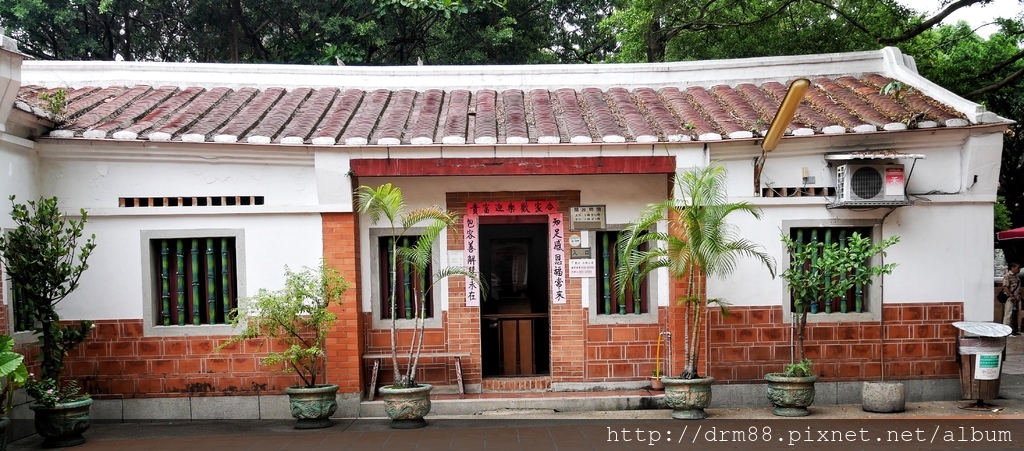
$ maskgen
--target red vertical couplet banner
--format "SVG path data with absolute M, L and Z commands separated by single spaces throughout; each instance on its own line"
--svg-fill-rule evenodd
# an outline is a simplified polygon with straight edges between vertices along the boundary
M 562 214 L 551 214 L 549 217 L 549 229 L 551 252 L 550 260 L 551 270 L 551 298 L 553 304 L 566 304 L 566 280 L 564 256 L 564 226 Z
M 478 216 L 467 214 L 464 218 L 464 238 L 465 248 L 464 252 L 465 258 L 465 266 L 475 273 L 479 275 L 479 247 Z M 480 303 L 480 289 L 476 280 L 466 277 L 466 305 L 469 307 L 479 307 Z
M 548 216 L 549 234 L 551 303 L 563 305 L 566 301 L 566 277 L 565 268 L 563 215 L 558 212 L 557 201 L 504 201 L 502 202 L 469 202 L 463 219 L 464 243 L 464 263 L 466 267 L 479 274 L 479 250 L 480 246 L 479 223 L 480 216 L 529 216 L 544 215 Z M 467 278 L 466 285 L 466 307 L 479 307 L 481 299 L 478 284 L 474 280 Z

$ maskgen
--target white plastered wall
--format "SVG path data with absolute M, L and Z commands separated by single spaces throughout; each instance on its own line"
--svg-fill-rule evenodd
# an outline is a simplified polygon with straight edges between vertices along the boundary
M 42 194 L 57 196 L 63 209 L 77 216 L 78 209 L 85 208 L 90 216 L 84 233 L 96 235 L 96 248 L 89 261 L 89 269 L 83 274 L 80 287 L 61 303 L 61 316 L 78 319 L 143 319 L 145 291 L 153 289 L 144 284 L 143 252 L 148 252 L 141 240 L 143 231 L 242 230 L 244 248 L 236 250 L 245 260 L 239 262 L 239 297 L 250 295 L 260 288 L 274 289 L 283 286 L 284 267 L 316 266 L 322 255 L 322 222 L 317 206 L 317 188 L 312 157 L 293 160 L 260 161 L 249 159 L 216 158 L 212 161 L 184 158 L 180 161 L 133 159 L 128 153 L 100 158 L 88 153 L 84 155 L 49 155 L 41 161 L 39 174 Z M 117 208 L 119 197 L 236 196 L 258 195 L 265 197 L 265 205 L 259 206 Z
M 14 224 L 10 216 L 10 203 L 8 199 L 9 195 L 15 195 L 17 203 L 37 198 L 39 194 L 38 173 L 38 160 L 33 149 L 0 140 L 0 198 L 0 229 L 13 227 Z
M 158 231 L 179 230 L 183 233 L 198 229 L 244 229 L 244 249 L 238 249 L 238 256 L 244 255 L 244 262 L 240 262 L 239 297 L 253 294 L 260 288 L 277 289 L 283 286 L 284 264 L 294 268 L 305 266 L 315 267 L 322 253 L 321 221 L 319 214 L 290 214 L 285 215 L 234 215 L 123 217 L 91 217 L 86 228 L 86 234 L 95 234 L 97 246 L 89 261 L 90 268 L 82 275 L 80 287 L 61 304 L 61 315 L 69 318 L 99 320 L 104 319 L 134 319 L 143 318 L 144 291 L 153 289 L 143 284 L 143 253 L 149 250 L 141 245 L 141 231 Z
M 834 186 L 834 170 L 824 161 L 823 153 L 884 149 L 925 155 L 914 167 L 908 188 L 915 205 L 899 207 L 891 211 L 889 207 L 870 209 L 826 209 L 829 200 L 823 197 L 767 199 L 753 196 L 753 156 L 759 152 L 754 146 L 744 149 L 732 146 L 719 153 L 712 153 L 712 159 L 727 167 L 730 175 L 729 188 L 733 201 L 748 201 L 762 208 L 763 218 L 759 221 L 748 215 L 732 215 L 729 220 L 741 230 L 741 235 L 761 245 L 781 267 L 787 259 L 780 235 L 787 221 L 814 220 L 828 221 L 869 220 L 881 223 L 881 236 L 900 235 L 901 241 L 890 249 L 884 262 L 900 265 L 882 281 L 881 301 L 888 303 L 964 302 L 966 321 L 992 321 L 991 303 L 993 207 L 1002 141 L 1001 130 L 990 130 L 908 134 L 898 144 L 880 142 L 878 137 L 849 137 L 829 143 L 818 142 L 819 148 L 795 146 L 787 151 L 770 153 L 762 177 L 762 185 L 801 186 L 802 168 L 809 167 L 809 175 L 816 177 L 815 186 Z M 724 298 L 735 305 L 784 305 L 784 281 L 774 278 L 755 259 L 743 258 L 730 279 L 709 281 L 708 296 Z M 903 160 L 909 172 L 912 161 Z

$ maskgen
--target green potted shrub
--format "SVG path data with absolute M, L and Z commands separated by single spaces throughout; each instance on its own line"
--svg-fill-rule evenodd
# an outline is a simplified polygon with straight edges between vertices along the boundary
M 13 407 L 13 395 L 15 390 L 24 386 L 28 379 L 29 374 L 23 361 L 25 356 L 14 351 L 14 340 L 11 336 L 3 334 L 0 338 L 0 397 L 3 403 L 2 408 L 3 416 L 0 420 L 0 451 L 6 450 L 7 438 L 6 432 L 11 421 L 8 416 Z
M 731 273 L 739 257 L 749 257 L 759 260 L 775 276 L 775 261 L 752 242 L 739 236 L 736 228 L 726 222 L 726 216 L 737 212 L 750 214 L 760 219 L 760 210 L 747 202 L 728 202 L 726 169 L 722 166 L 710 165 L 677 173 L 675 182 L 679 197 L 646 206 L 638 218 L 631 222 L 620 236 L 617 248 L 622 265 L 616 269 L 617 297 L 625 297 L 627 288 L 638 293 L 647 275 L 658 268 L 666 268 L 673 278 L 688 279 L 687 290 L 678 302 L 686 306 L 685 320 L 687 333 L 683 340 L 685 366 L 678 378 L 661 377 L 666 393 L 666 401 L 673 410 L 672 417 L 678 419 L 700 419 L 706 416 L 704 409 L 710 404 L 712 377 L 698 375 L 699 352 L 708 306 L 716 306 L 727 315 L 727 303 L 721 299 L 706 299 L 707 277 L 723 277 Z M 667 233 L 655 231 L 655 225 L 666 220 L 670 226 Z
M 789 266 L 781 275 L 788 285 L 792 298 L 792 325 L 797 343 L 797 353 L 781 373 L 769 373 L 764 377 L 768 382 L 768 397 L 774 406 L 774 414 L 781 416 L 805 416 L 809 414 L 807 408 L 814 400 L 814 383 L 819 377 L 813 373 L 812 362 L 805 354 L 806 324 L 811 305 L 827 303 L 834 299 L 844 297 L 851 288 L 868 284 L 876 277 L 885 274 L 890 274 L 895 267 L 894 263 L 872 266 L 870 261 L 877 255 L 886 255 L 885 250 L 899 241 L 899 236 L 892 236 L 876 244 L 871 244 L 871 239 L 854 232 L 844 240 L 799 242 L 784 234 L 782 240 L 790 256 Z
M 394 378 L 393 384 L 380 388 L 386 413 L 392 420 L 392 428 L 415 428 L 425 426 L 424 416 L 429 413 L 431 384 L 417 383 L 417 368 L 423 345 L 423 338 L 426 321 L 426 307 L 434 285 L 451 276 L 471 277 L 484 291 L 486 285 L 471 268 L 462 266 L 446 266 L 429 274 L 433 246 L 447 228 L 460 222 L 456 213 L 433 206 L 410 210 L 400 189 L 389 183 L 375 188 L 360 186 L 356 193 L 357 210 L 368 217 L 373 225 L 386 218 L 390 227 L 389 255 L 391 268 L 405 267 L 412 280 L 420 281 L 412 286 L 412 318 L 398 316 L 396 297 L 398 284 L 397 271 L 390 271 L 389 300 L 391 324 L 390 347 Z M 410 326 L 409 341 L 401 343 L 398 325 L 402 321 Z M 414 235 L 411 230 L 420 227 L 422 231 Z M 404 354 L 400 365 L 399 351 Z
M 258 338 L 262 347 L 269 340 L 274 340 L 284 345 L 284 350 L 267 354 L 261 361 L 262 365 L 297 374 L 302 382 L 284 390 L 289 397 L 292 415 L 297 421 L 295 427 L 299 429 L 323 428 L 333 425 L 330 417 L 337 409 L 336 395 L 339 387 L 324 380 L 325 352 L 327 336 L 336 319 L 335 313 L 330 310 L 331 304 L 340 304 L 342 296 L 349 286 L 343 275 L 322 261 L 317 269 L 305 267 L 296 273 L 285 266 L 285 287 L 277 290 L 260 289 L 257 294 L 242 301 L 232 314 L 231 325 L 238 326 L 244 323 L 244 328 L 239 335 L 218 346 L 218 351 L 231 344 Z
M 0 258 L 11 282 L 21 297 L 20 301 L 27 305 L 36 325 L 33 331 L 38 338 L 40 377 L 30 377 L 26 384 L 26 392 L 36 401 L 29 406 L 35 413 L 35 429 L 45 439 L 43 445 L 47 447 L 73 446 L 85 442 L 82 433 L 89 428 L 89 406 L 93 403 L 88 394 L 81 393 L 76 381 L 63 382 L 61 378 L 65 357 L 87 337 L 93 326 L 92 321 L 81 321 L 75 325 L 62 324 L 56 306 L 78 287 L 80 277 L 88 267 L 87 261 L 95 247 L 94 234 L 79 246 L 87 218 L 86 210 L 80 210 L 81 219 L 77 221 L 69 219 L 59 210 L 57 197 L 45 198 L 17 205 L 11 195 L 12 209 L 11 216 L 17 226 L 5 236 L 0 236 Z

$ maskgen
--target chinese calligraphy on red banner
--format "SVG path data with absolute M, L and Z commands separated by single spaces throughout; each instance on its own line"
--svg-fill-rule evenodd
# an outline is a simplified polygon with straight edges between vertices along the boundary
M 566 300 L 566 276 L 564 266 L 564 232 L 563 215 L 558 212 L 557 201 L 509 201 L 505 202 L 471 202 L 467 204 L 467 211 L 464 220 L 465 265 L 473 271 L 479 273 L 479 216 L 492 216 L 496 215 L 515 216 L 548 215 L 548 224 L 550 259 L 550 278 L 551 296 L 553 304 L 564 304 Z M 476 307 L 480 305 L 479 287 L 474 280 L 468 279 L 466 289 L 466 306 Z

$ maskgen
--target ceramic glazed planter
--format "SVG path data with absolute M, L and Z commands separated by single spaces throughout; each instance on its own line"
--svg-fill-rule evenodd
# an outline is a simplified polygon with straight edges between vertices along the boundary
M 420 383 L 418 387 L 410 388 L 397 388 L 390 386 L 381 387 L 380 392 L 384 401 L 385 412 L 392 420 L 391 427 L 397 429 L 410 429 L 423 427 L 427 424 L 424 418 L 430 411 L 431 407 L 430 394 L 433 385 Z
M 302 387 L 286 387 L 285 392 L 289 397 L 292 416 L 297 419 L 295 429 L 310 429 L 330 427 L 333 423 L 330 418 L 335 412 L 337 408 L 336 394 L 339 388 L 337 385 L 318 385 L 312 388 Z
M 778 416 L 791 417 L 806 416 L 810 413 L 807 408 L 813 403 L 815 394 L 814 383 L 818 380 L 818 376 L 814 375 L 805 377 L 788 377 L 778 373 L 770 373 L 764 377 L 768 381 L 767 396 L 774 406 L 773 413 Z
M 6 451 L 7 447 L 7 430 L 11 424 L 11 420 L 5 416 L 0 419 L 0 451 Z
M 671 417 L 675 419 L 701 419 L 706 418 L 705 408 L 709 406 L 712 399 L 711 386 L 715 379 L 711 377 L 706 377 L 694 379 L 687 379 L 662 377 L 661 381 L 665 386 L 665 401 L 673 410 Z
M 45 439 L 41 445 L 45 448 L 52 448 L 76 446 L 84 443 L 85 439 L 82 434 L 90 427 L 89 410 L 93 401 L 90 397 L 83 400 L 58 404 L 52 407 L 48 407 L 40 404 L 30 404 L 29 408 L 35 413 L 34 425 L 37 433 Z

